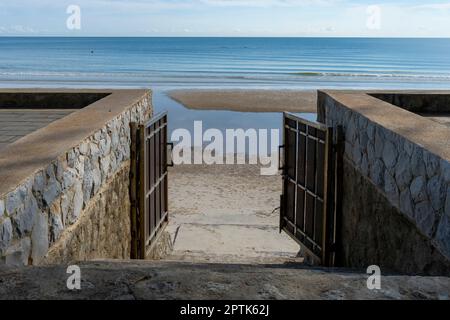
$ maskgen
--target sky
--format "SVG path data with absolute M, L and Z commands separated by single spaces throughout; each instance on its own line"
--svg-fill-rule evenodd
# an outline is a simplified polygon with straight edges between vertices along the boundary
M 450 37 L 450 1 L 433 0 L 429 1 L 403 0 L 385 1 L 347 0 L 112 0 L 0 0 L 0 36 L 189 36 L 237 36 L 298 37 L 307 36 L 322 37 Z

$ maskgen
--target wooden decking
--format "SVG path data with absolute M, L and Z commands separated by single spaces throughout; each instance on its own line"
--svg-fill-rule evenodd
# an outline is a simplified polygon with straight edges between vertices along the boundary
M 10 109 L 0 109 L 0 150 L 19 139 L 37 130 L 46 126 L 52 122 L 64 117 L 73 112 L 79 109 Z

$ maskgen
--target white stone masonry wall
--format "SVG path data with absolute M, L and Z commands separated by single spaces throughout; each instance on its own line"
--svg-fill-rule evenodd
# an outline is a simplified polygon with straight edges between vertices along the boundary
M 345 158 L 382 191 L 390 203 L 396 207 L 418 226 L 422 232 L 433 241 L 443 254 L 450 258 L 450 163 L 404 137 L 391 131 L 377 123 L 371 121 L 362 115 L 344 106 L 327 96 L 325 102 L 325 118 L 328 125 L 343 125 L 345 134 Z
M 9 265 L 17 265 L 38 264 L 45 256 L 49 249 L 61 236 L 65 230 L 76 222 L 84 209 L 106 181 L 117 173 L 123 164 L 130 159 L 130 121 L 142 122 L 151 114 L 151 104 L 150 97 L 148 96 L 109 122 L 77 146 L 69 150 L 51 163 L 37 172 L 14 190 L 5 195 L 0 197 L 0 263 L 5 263 Z

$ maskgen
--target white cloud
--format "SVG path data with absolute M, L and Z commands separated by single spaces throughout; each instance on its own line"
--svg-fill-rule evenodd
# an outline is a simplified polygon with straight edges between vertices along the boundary
M 15 25 L 11 26 L 0 26 L 0 34 L 33 34 L 38 33 L 38 31 L 30 27 L 21 25 Z

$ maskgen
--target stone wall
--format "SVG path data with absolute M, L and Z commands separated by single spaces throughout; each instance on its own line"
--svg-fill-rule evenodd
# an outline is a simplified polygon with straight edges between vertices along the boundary
M 80 260 L 96 258 L 129 258 L 130 223 L 129 218 L 129 197 L 130 121 L 143 122 L 152 114 L 151 98 L 149 94 L 129 107 L 124 106 L 124 111 L 118 116 L 108 121 L 104 127 L 99 127 L 97 131 L 66 152 L 45 167 L 29 177 L 14 190 L 0 196 L 0 263 L 11 265 L 22 265 L 69 261 L 73 259 Z
M 44 264 L 53 264 L 68 263 L 72 261 L 79 261 L 96 259 L 100 258 L 117 259 L 128 259 L 130 255 L 131 236 L 130 215 L 131 206 L 129 196 L 129 161 L 125 161 L 116 174 L 106 181 L 98 192 L 83 211 L 76 223 L 68 227 L 62 234 L 56 243 L 52 246 L 42 262 Z
M 343 214 L 341 223 L 342 229 L 340 233 L 340 244 L 337 250 L 342 253 L 339 257 L 338 265 L 355 267 L 363 269 L 370 265 L 379 265 L 385 273 L 390 271 L 416 275 L 420 274 L 429 275 L 450 275 L 450 260 L 446 259 L 440 251 L 435 249 L 431 239 L 422 234 L 409 219 L 405 218 L 398 208 L 393 206 L 368 178 L 364 176 L 345 159 L 344 164 L 343 193 L 345 197 L 343 204 Z
M 320 92 L 318 106 L 320 119 L 331 126 L 342 125 L 345 133 L 345 147 L 344 160 L 347 164 L 347 171 L 352 167 L 364 180 L 358 179 L 354 173 L 345 175 L 347 189 L 343 193 L 344 221 L 360 221 L 347 227 L 353 229 L 353 236 L 347 235 L 347 241 L 357 247 L 363 245 L 353 241 L 362 241 L 366 248 L 366 252 L 359 252 L 344 244 L 344 260 L 351 266 L 360 266 L 363 261 L 369 263 L 368 255 L 375 252 L 372 248 L 377 247 L 379 261 L 386 261 L 379 255 L 395 255 L 404 256 L 410 254 L 412 260 L 414 255 L 423 257 L 423 260 L 414 267 L 406 267 L 408 261 L 405 257 L 403 270 L 400 262 L 386 263 L 394 269 L 402 271 L 420 270 L 420 266 L 426 269 L 433 269 L 429 265 L 425 268 L 427 258 L 434 254 L 430 251 L 437 250 L 444 261 L 450 259 L 450 163 L 422 146 L 411 141 L 406 137 L 386 128 L 383 124 L 372 121 L 361 112 L 343 104 L 324 92 Z M 417 236 L 410 236 L 402 230 L 404 226 L 397 223 L 389 225 L 402 219 L 417 231 L 432 245 L 425 248 Z M 353 183 L 362 189 L 361 180 L 373 184 L 371 191 L 359 195 L 351 189 Z M 379 247 L 380 236 L 393 240 L 397 231 L 405 236 L 397 239 L 392 246 Z M 388 219 L 386 212 L 400 215 L 400 219 Z M 370 197 L 370 192 L 377 192 L 380 196 Z M 365 223 L 353 215 L 357 214 L 365 219 Z M 375 219 L 379 223 L 367 223 Z M 386 203 L 377 205 L 381 201 Z M 365 211 L 358 214 L 358 210 Z

